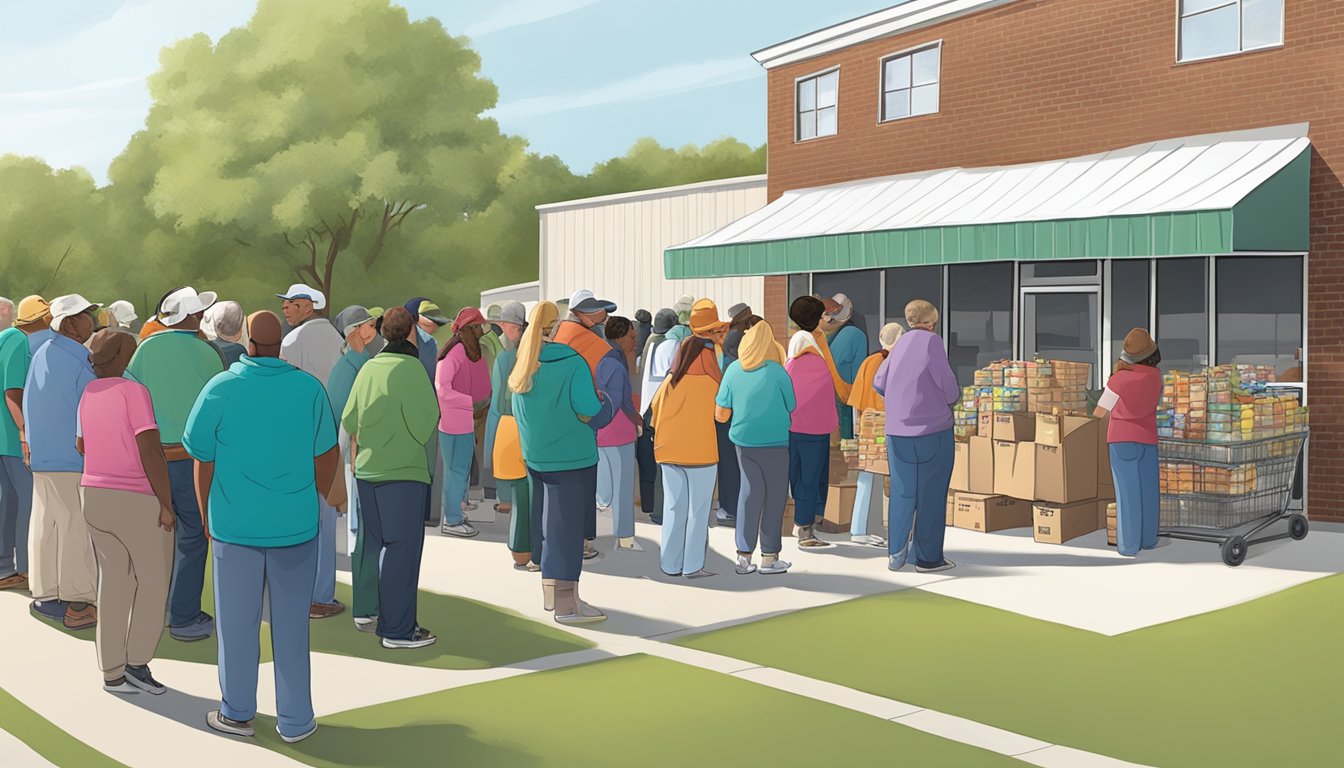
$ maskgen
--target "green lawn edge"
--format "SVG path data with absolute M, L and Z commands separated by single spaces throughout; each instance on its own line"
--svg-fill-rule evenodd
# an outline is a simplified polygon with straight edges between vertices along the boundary
M 0 688 L 0 727 L 27 745 L 44 758 L 60 768 L 127 768 L 129 767 L 92 749 L 34 711 L 4 690 Z M 6 760 L 0 759 L 0 767 L 10 763 Z

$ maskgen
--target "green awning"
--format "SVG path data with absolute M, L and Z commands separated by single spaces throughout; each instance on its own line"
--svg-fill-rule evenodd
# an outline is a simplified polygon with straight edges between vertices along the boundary
M 665 251 L 665 271 L 668 279 L 781 274 L 989 261 L 1218 255 L 1242 252 L 1307 252 L 1309 244 L 1309 185 L 1310 151 L 1306 124 L 1158 142 L 1080 158 L 1001 168 L 926 172 L 788 192 L 766 207 L 705 236 Z

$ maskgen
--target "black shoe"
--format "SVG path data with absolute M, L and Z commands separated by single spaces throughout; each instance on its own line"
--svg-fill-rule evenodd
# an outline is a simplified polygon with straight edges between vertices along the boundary
M 125 669 L 125 677 L 127 682 L 139 689 L 153 695 L 161 695 L 166 692 L 167 688 L 153 678 L 148 665 L 138 666 L 128 665 Z
M 398 639 L 382 638 L 381 643 L 384 648 L 391 649 L 413 649 L 426 647 L 436 642 L 437 638 L 433 633 L 421 627 L 417 627 L 411 639 Z
M 650 514 L 650 521 L 652 524 L 661 526 L 663 523 L 663 518 L 661 515 L 655 516 Z

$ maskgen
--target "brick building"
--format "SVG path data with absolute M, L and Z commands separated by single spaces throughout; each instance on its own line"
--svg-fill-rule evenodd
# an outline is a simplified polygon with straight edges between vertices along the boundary
M 913 0 L 755 53 L 768 73 L 769 201 L 763 210 L 664 254 L 667 277 L 766 275 L 766 316 L 782 333 L 789 299 L 802 293 L 848 293 L 871 336 L 911 298 L 929 298 L 943 310 L 943 333 L 959 377 L 993 359 L 1039 353 L 1094 362 L 1103 374 L 1130 326 L 1152 327 L 1169 368 L 1233 362 L 1274 365 L 1309 400 L 1312 422 L 1305 500 L 1312 518 L 1344 520 L 1344 192 L 1344 1 L 1308 0 Z

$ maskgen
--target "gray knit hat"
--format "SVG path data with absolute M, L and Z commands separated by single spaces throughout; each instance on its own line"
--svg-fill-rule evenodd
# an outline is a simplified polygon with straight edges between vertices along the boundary
M 653 321 L 653 332 L 659 334 L 665 334 L 678 324 L 678 316 L 676 312 L 669 308 L 664 308 L 659 310 Z

